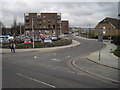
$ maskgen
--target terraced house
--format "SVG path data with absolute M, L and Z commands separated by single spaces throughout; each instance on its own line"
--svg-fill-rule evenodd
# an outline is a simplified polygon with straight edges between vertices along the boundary
M 114 36 L 119 36 L 120 35 L 120 31 L 119 28 L 120 30 L 119 25 L 120 20 L 113 18 L 106 17 L 106 18 L 99 22 L 97 26 L 96 25 L 94 33 L 96 37 L 98 34 L 98 30 L 101 28 L 105 27 L 104 31 L 104 33 L 105 31 L 104 36 L 109 36 L 107 37 Z
M 61 13 L 26 13 L 25 15 L 24 13 L 25 27 L 26 34 L 28 34 L 28 35 L 32 33 L 33 31 L 37 36 L 37 34 L 50 35 L 56 35 L 54 34 L 59 35 L 60 34 L 61 26 Z

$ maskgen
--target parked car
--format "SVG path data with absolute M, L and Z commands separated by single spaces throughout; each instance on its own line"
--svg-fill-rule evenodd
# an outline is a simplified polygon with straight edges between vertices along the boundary
M 2 43 L 9 43 L 11 41 L 9 39 L 5 38 L 3 40 L 2 38 Z
M 59 38 L 56 36 L 51 36 L 51 38 L 50 36 L 51 40 L 57 40 Z
M 35 41 L 39 42 L 43 42 L 43 40 L 39 37 L 35 37 L 34 40 Z
M 46 43 L 52 43 L 52 40 L 49 38 L 45 38 L 44 41 Z
M 58 37 L 54 35 L 51 35 L 46 37 L 49 38 L 53 41 L 57 40 L 58 38 Z
M 25 38 L 24 43 L 31 43 L 31 40 L 30 39 L 26 39 Z
M 0 44 L 2 44 L 3 43 L 3 39 L 1 37 L 0 39 Z

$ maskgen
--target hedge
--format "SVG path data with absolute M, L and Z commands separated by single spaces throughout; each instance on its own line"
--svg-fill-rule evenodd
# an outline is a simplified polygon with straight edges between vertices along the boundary
M 112 36 L 112 41 L 113 39 L 112 43 L 114 43 L 116 45 L 120 45 L 120 36 Z
M 51 43 L 45 43 L 39 42 L 35 42 L 35 48 L 39 48 L 52 47 L 61 46 L 68 45 L 72 43 L 72 40 L 68 39 L 63 39 L 62 37 L 62 39 L 55 41 L 54 41 Z M 31 43 L 17 43 L 16 45 L 16 49 L 20 49 L 33 48 L 33 44 Z M 9 48 L 10 44 L 4 44 L 3 43 L 2 48 Z

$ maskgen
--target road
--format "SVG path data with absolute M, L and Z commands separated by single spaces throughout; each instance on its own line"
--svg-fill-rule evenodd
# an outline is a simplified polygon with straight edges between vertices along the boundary
M 2 82 L 3 88 L 116 88 L 117 86 L 113 84 L 105 82 L 104 80 L 101 80 L 97 78 L 92 77 L 88 75 L 81 71 L 75 70 L 75 69 L 71 64 L 70 66 L 70 61 L 74 59 L 79 57 L 80 58 L 92 52 L 101 48 L 100 44 L 101 43 L 93 40 L 89 40 L 81 39 L 70 36 L 69 38 L 74 39 L 80 42 L 81 43 L 79 46 L 71 48 L 57 50 L 51 51 L 47 51 L 41 52 L 43 51 L 31 52 L 15 53 L 11 53 L 3 54 L 2 61 L 3 59 L 2 70 L 2 77 L 3 81 Z

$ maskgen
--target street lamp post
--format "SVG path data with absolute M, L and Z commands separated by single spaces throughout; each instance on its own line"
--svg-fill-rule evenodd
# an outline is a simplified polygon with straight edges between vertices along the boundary
M 33 39 L 33 49 L 34 47 L 34 31 L 33 24 L 34 22 L 32 17 L 32 27 Z
M 89 39 L 91 37 L 90 32 L 91 32 L 90 29 L 90 24 L 88 25 L 89 35 Z
M 110 38 L 109 36 L 110 40 L 111 43 L 112 37 L 111 29 L 109 29 Z M 111 23 L 110 24 L 113 26 Z
M 20 26 L 20 36 L 22 34 L 21 29 L 21 23 Z
M 90 36 L 90 27 L 89 29 L 90 25 L 89 23 L 87 26 L 87 38 L 91 37 Z

